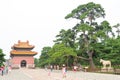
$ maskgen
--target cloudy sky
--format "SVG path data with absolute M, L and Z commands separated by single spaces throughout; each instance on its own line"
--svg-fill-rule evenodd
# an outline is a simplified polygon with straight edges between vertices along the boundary
M 0 0 L 0 47 L 6 55 L 5 59 L 6 58 L 9 58 L 9 55 L 11 50 L 11 46 L 12 46 L 19 41 L 18 40 L 24 41 L 29 40 L 30 44 L 35 45 L 35 48 L 32 50 L 38 52 L 38 55 L 34 56 L 38 58 L 40 54 L 43 47 L 48 46 L 52 46 L 53 44 L 53 40 L 54 40 L 56 35 L 58 34 L 61 29 L 65 29 L 72 28 L 75 24 L 75 22 L 71 19 L 65 20 L 64 17 L 80 4 L 84 4 L 92 1 L 93 2 L 101 4 L 104 9 L 105 9 L 106 13 L 106 17 L 105 19 L 109 21 L 111 24 L 112 25 L 116 24 L 120 22 L 120 10 L 119 12 L 120 5 L 120 1 L 111 0 L 107 1 L 103 0 Z

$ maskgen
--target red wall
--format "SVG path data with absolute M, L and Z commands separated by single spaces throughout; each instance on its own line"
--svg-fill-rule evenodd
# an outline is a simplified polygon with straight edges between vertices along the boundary
M 12 64 L 21 64 L 21 61 L 24 60 L 28 63 L 26 64 L 34 64 L 34 60 L 33 56 L 14 56 L 12 59 Z

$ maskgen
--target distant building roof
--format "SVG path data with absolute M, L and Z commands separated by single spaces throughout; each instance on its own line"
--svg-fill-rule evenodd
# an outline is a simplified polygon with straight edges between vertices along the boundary
M 12 47 L 13 48 L 34 48 L 34 46 L 33 45 L 29 45 L 29 41 L 23 42 L 22 43 L 19 39 L 18 44 L 14 44 Z

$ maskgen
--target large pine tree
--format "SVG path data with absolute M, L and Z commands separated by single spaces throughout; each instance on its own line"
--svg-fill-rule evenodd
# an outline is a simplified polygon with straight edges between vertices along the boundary
M 78 43 L 80 52 L 82 53 L 86 53 L 88 57 L 89 61 L 90 67 L 91 70 L 95 70 L 96 69 L 93 59 L 94 54 L 95 56 L 96 49 L 95 45 L 99 42 L 98 39 L 103 40 L 108 37 L 107 35 L 109 34 L 107 33 L 111 31 L 110 25 L 109 27 L 109 24 L 107 24 L 107 21 L 103 21 L 100 26 L 99 24 L 98 26 L 98 23 L 96 21 L 97 18 L 105 17 L 105 13 L 104 8 L 101 8 L 103 7 L 99 4 L 96 4 L 92 2 L 89 2 L 89 3 L 81 5 L 71 11 L 72 12 L 68 14 L 65 18 L 66 19 L 70 18 L 74 18 L 80 21 L 79 24 L 78 22 L 74 28 L 76 32 L 77 30 L 76 35 L 77 33 L 79 37 L 80 36 L 78 39 Z M 102 31 L 101 29 L 102 27 Z

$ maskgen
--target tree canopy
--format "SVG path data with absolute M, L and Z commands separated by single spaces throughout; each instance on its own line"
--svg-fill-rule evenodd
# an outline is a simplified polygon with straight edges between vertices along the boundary
M 89 2 L 89 3 L 81 5 L 74 9 L 68 14 L 65 17 L 65 19 L 73 18 L 79 20 L 79 22 L 74 26 L 70 29 L 67 30 L 63 29 L 60 30 L 59 34 L 56 35 L 56 39 L 54 41 L 55 43 L 51 48 L 50 47 L 48 52 L 47 50 L 45 54 L 43 49 L 40 59 L 42 61 L 43 58 L 41 57 L 44 57 L 44 60 L 43 60 L 45 64 L 61 64 L 65 63 L 68 66 L 75 65 L 78 63 L 85 65 L 86 64 L 85 60 L 86 61 L 89 63 L 89 67 L 91 70 L 95 70 L 96 69 L 96 65 L 100 65 L 99 61 L 100 59 L 101 58 L 111 60 L 113 64 L 114 63 L 120 64 L 119 61 L 120 57 L 119 40 L 120 40 L 119 35 L 119 33 L 117 37 L 115 37 L 115 32 L 112 30 L 114 27 L 118 29 L 116 30 L 119 30 L 119 24 L 115 25 L 116 26 L 111 26 L 109 22 L 106 20 L 101 21 L 101 23 L 98 23 L 97 20 L 99 18 L 104 18 L 105 16 L 105 11 L 103 7 L 99 4 L 97 4 L 93 2 Z M 43 56 L 46 55 L 47 57 Z M 39 63 L 42 64 L 42 63 L 43 62 Z

